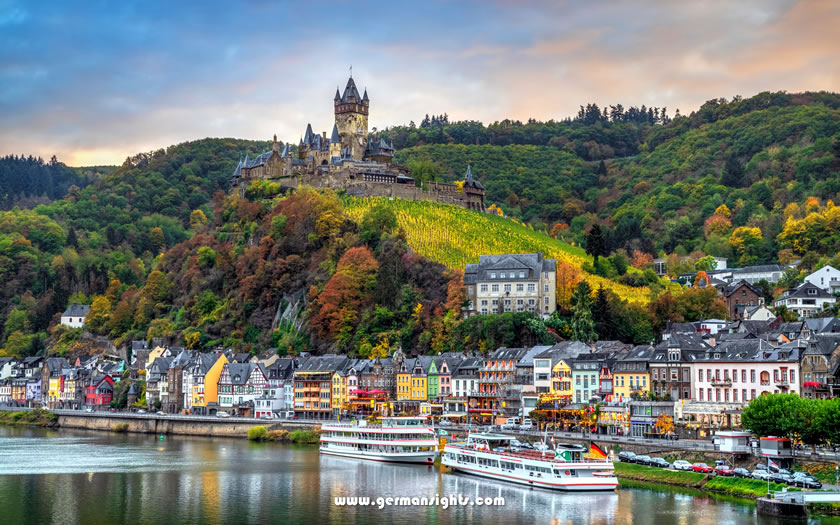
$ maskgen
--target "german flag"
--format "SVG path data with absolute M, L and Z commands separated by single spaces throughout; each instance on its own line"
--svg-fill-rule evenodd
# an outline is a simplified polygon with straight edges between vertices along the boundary
M 591 442 L 589 451 L 588 456 L 595 459 L 607 459 L 607 454 L 602 449 L 593 442 Z

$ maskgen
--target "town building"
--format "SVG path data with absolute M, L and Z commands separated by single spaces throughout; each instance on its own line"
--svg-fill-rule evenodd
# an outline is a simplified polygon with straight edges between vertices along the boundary
M 546 318 L 556 310 L 556 259 L 544 259 L 542 253 L 531 254 L 508 254 L 480 255 L 478 264 L 467 264 L 464 273 L 464 282 L 469 303 L 463 312 L 465 317 L 480 314 L 511 312 L 532 312 Z
M 294 391 L 294 411 L 296 417 L 311 419 L 329 419 L 332 413 L 331 394 L 333 371 L 345 368 L 348 360 L 346 356 L 326 355 L 309 357 L 301 362 L 299 367 L 295 370 L 294 377 L 295 382 Z
M 667 340 L 656 346 L 650 362 L 651 382 L 652 390 L 656 396 L 665 397 L 671 400 L 686 399 L 692 399 L 692 381 L 691 364 L 710 347 L 699 335 L 688 335 L 674 334 Z
M 219 409 L 219 380 L 224 367 L 228 362 L 227 356 L 222 353 L 209 353 L 198 355 L 189 368 L 190 372 L 190 378 L 187 382 L 186 388 L 191 388 L 191 400 L 189 408 L 192 414 L 203 415 L 216 415 Z
M 732 270 L 731 282 L 736 282 L 742 280 L 752 284 L 758 283 L 760 281 L 765 280 L 771 284 L 777 283 L 781 279 L 783 272 L 783 268 L 777 264 L 770 264 L 766 265 L 761 265 L 749 266 Z
M 787 310 L 796 314 L 801 319 L 814 316 L 836 303 L 837 299 L 834 295 L 828 292 L 811 282 L 805 282 L 795 288 L 785 290 L 782 294 L 774 303 L 777 308 L 784 306 Z
M 90 305 L 81 305 L 74 302 L 61 314 L 60 324 L 72 328 L 80 328 L 84 326 L 86 317 L 90 309 Z
M 650 390 L 650 363 L 655 351 L 653 346 L 641 345 L 632 348 L 629 352 L 614 363 L 612 372 L 613 378 L 613 399 L 619 402 L 623 402 L 632 398 L 646 396 Z
M 225 364 L 218 382 L 219 406 L 223 409 L 234 409 L 238 415 L 254 415 L 254 400 L 262 395 L 264 391 L 269 385 L 268 374 L 261 363 L 234 363 L 230 362 Z
M 808 282 L 820 288 L 826 292 L 832 294 L 840 291 L 840 270 L 828 265 L 810 274 L 804 278 L 804 282 Z
M 728 285 L 720 291 L 725 301 L 729 318 L 733 320 L 743 319 L 745 308 L 764 304 L 764 298 L 761 290 L 757 288 L 745 280 L 739 280 Z

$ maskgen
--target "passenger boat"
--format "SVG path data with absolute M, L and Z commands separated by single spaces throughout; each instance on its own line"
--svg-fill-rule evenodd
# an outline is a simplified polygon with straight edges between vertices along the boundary
M 426 417 L 381 417 L 381 424 L 369 424 L 365 419 L 350 424 L 328 423 L 321 426 L 320 453 L 353 458 L 392 462 L 432 464 L 438 453 L 438 440 L 434 429 Z
M 579 445 L 559 444 L 545 451 L 523 450 L 511 446 L 512 436 L 488 433 L 471 433 L 466 442 L 447 443 L 444 449 L 441 463 L 454 470 L 485 477 L 529 486 L 562 491 L 595 491 L 614 490 L 618 483 L 612 462 L 608 459 L 591 459 L 583 457 L 586 449 Z

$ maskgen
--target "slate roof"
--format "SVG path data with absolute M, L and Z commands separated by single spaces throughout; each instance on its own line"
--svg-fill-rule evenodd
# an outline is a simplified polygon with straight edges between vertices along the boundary
M 465 175 L 464 187 L 470 187 L 478 189 L 484 189 L 482 184 L 478 180 L 473 177 L 471 170 L 471 166 L 468 165 Z
M 518 275 L 519 271 L 525 271 L 525 280 L 538 280 L 541 272 L 556 272 L 556 259 L 544 259 L 541 252 L 528 254 L 495 254 L 481 255 L 478 264 L 466 264 L 464 282 L 488 281 L 490 272 L 496 273 L 498 278 L 498 272 L 506 270 L 516 271 L 515 276 L 504 280 L 519 280 Z
M 268 377 L 262 364 L 263 363 L 230 363 L 226 364 L 228 371 L 230 375 L 230 383 L 233 385 L 245 385 L 255 370 L 259 368 L 266 377 Z
M 85 317 L 90 309 L 90 305 L 81 305 L 74 302 L 74 303 L 69 306 L 62 315 L 62 317 Z
M 349 102 L 350 97 L 353 97 L 355 103 L 361 103 L 363 99 L 360 95 L 357 89 L 354 81 L 351 76 L 348 81 L 343 94 L 340 101 L 343 105 Z
M 741 268 L 735 268 L 731 269 L 733 273 L 733 278 L 740 274 L 757 273 L 764 273 L 781 272 L 782 268 L 777 264 L 770 264 L 766 265 L 758 265 L 748 266 Z
M 343 368 L 348 360 L 347 356 L 328 355 L 323 356 L 316 356 L 310 357 L 300 363 L 298 370 L 301 371 L 320 372 L 333 371 L 338 370 Z
M 787 290 L 780 299 L 795 298 L 821 299 L 830 298 L 834 298 L 833 294 L 827 292 L 823 289 L 809 282 L 805 282 L 794 289 Z M 816 293 L 810 293 L 809 290 L 814 290 Z
M 826 318 L 807 318 L 803 321 L 810 331 L 814 333 L 829 333 L 840 332 L 840 319 L 832 317 Z
M 335 123 L 334 125 L 330 139 L 331 144 L 332 143 L 336 143 L 340 142 L 340 137 L 337 129 L 337 125 Z M 336 95 L 338 95 L 338 92 L 336 92 Z
M 725 297 L 728 297 L 739 290 L 743 286 L 745 286 L 760 297 L 763 297 L 763 293 L 761 290 L 744 280 L 739 280 L 731 283 L 726 286 L 722 291 L 722 292 Z

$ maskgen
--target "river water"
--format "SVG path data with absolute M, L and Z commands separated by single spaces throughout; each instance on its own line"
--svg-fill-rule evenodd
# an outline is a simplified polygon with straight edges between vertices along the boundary
M 613 493 L 585 494 L 559 494 L 456 474 L 440 473 L 437 467 L 392 465 L 318 455 L 317 447 L 250 443 L 245 440 L 169 437 L 162 441 L 156 436 L 44 430 L 32 428 L 0 427 L 0 523 L 18 524 L 131 523 L 162 525 L 171 523 L 206 524 L 226 523 L 341 524 L 393 523 L 415 525 L 437 523 L 502 524 L 660 524 L 664 525 L 780 523 L 757 515 L 753 504 L 741 501 L 712 498 L 661 487 L 624 487 Z M 504 498 L 504 506 L 461 506 L 353 507 L 335 505 L 335 497 L 437 497 L 447 496 Z

